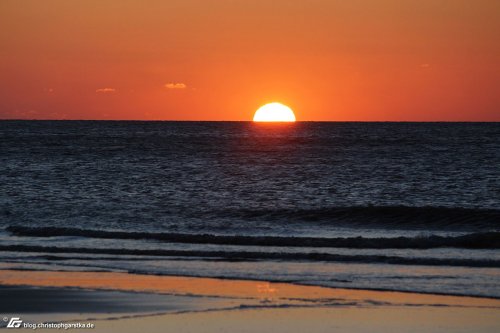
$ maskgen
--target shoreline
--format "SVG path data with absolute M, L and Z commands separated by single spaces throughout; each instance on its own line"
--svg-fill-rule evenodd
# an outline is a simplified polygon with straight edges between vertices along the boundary
M 300 285 L 290 283 L 177 276 L 159 276 L 112 272 L 38 271 L 3 269 L 0 273 L 0 295 L 5 296 L 0 311 L 8 318 L 20 317 L 26 323 L 58 322 L 90 322 L 96 325 L 92 332 L 135 332 L 139 331 L 156 332 L 298 332 L 385 332 L 389 331 L 406 332 L 424 331 L 429 332 L 491 332 L 500 330 L 500 300 L 488 298 L 426 294 L 406 292 L 363 290 Z M 8 312 L 9 306 L 15 306 L 15 311 Z
M 430 300 L 440 300 L 449 305 L 456 304 L 470 304 L 471 306 L 486 305 L 500 308 L 500 299 L 493 297 L 443 294 L 385 290 L 346 288 L 338 288 L 274 281 L 246 279 L 202 277 L 171 275 L 154 275 L 120 272 L 95 272 L 4 269 L 0 269 L 0 285 L 5 286 L 47 287 L 92 289 L 110 291 L 116 291 L 139 292 L 178 295 L 193 295 L 209 297 L 258 298 L 262 297 L 284 299 L 299 295 L 305 295 L 305 299 L 315 299 L 319 296 L 334 296 L 349 299 L 364 300 L 370 297 L 391 301 L 408 299 L 411 304 L 419 304 L 426 303 Z
M 29 269 L 31 268 L 11 267 L 2 268 L 2 263 L 0 263 L 0 287 L 2 284 L 1 280 L 3 271 L 36 272 L 72 273 L 91 273 L 102 274 L 113 273 L 126 274 L 130 275 L 174 278 L 182 278 L 205 279 L 227 281 L 242 281 L 266 283 L 286 284 L 305 287 L 314 287 L 338 290 L 355 291 L 380 292 L 385 293 L 397 293 L 417 295 L 422 295 L 452 297 L 459 297 L 483 299 L 500 301 L 500 297 L 494 296 L 480 295 L 458 294 L 431 292 L 420 291 L 402 290 L 393 289 L 373 288 L 340 287 L 317 284 L 310 284 L 291 281 L 274 280 L 270 279 L 243 278 L 218 276 L 203 276 L 184 274 L 185 275 L 169 274 L 155 274 L 139 272 L 114 271 L 100 270 L 73 271 L 67 270 Z M 104 290 L 112 291 L 116 290 L 112 288 L 110 289 L 99 289 Z M 31 284 L 27 284 L 24 286 L 32 286 Z

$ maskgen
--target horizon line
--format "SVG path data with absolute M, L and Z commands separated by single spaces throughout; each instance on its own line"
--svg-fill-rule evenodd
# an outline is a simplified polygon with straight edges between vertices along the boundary
M 276 124 L 287 123 L 352 123 L 500 123 L 500 120 L 423 120 L 297 120 L 294 122 L 260 122 L 263 123 L 272 123 Z M 180 120 L 166 119 L 162 120 L 138 119 L 40 119 L 0 118 L 0 121 L 66 121 L 70 122 L 73 121 L 106 122 L 150 122 L 229 122 L 254 123 L 254 120 Z

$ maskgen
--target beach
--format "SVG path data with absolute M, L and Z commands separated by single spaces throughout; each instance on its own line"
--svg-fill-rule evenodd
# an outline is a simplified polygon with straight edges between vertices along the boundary
M 306 331 L 321 332 L 439 332 L 492 332 L 500 330 L 500 300 L 492 298 L 466 297 L 398 292 L 330 288 L 261 281 L 216 279 L 175 276 L 159 276 L 106 272 L 67 272 L 12 270 L 0 270 L 0 293 L 2 297 L 1 312 L 9 318 L 15 317 L 32 324 L 48 322 L 63 323 L 90 323 L 94 325 L 93 332 L 136 332 L 141 330 L 152 332 L 300 332 Z M 8 308 L 14 308 L 17 312 L 9 313 Z

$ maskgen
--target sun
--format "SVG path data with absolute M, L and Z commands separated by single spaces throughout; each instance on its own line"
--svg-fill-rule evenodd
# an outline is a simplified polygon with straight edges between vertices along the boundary
M 280 103 L 275 102 L 273 103 L 265 104 L 258 109 L 255 113 L 253 120 L 255 122 L 295 122 L 296 120 L 294 113 L 291 108 L 287 106 Z

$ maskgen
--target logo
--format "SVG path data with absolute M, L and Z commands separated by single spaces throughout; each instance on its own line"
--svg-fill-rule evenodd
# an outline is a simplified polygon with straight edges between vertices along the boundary
M 9 328 L 19 328 L 21 326 L 22 322 L 19 317 L 12 317 L 6 327 Z

